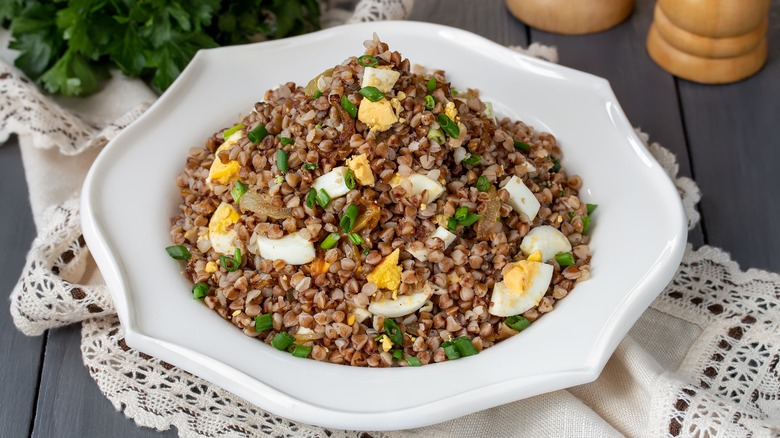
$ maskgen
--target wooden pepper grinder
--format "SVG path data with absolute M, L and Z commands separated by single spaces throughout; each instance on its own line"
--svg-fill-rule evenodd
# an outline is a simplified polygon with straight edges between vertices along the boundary
M 654 19 L 647 38 L 647 49 L 652 59 L 664 69 L 679 77 L 697 82 L 714 84 L 739 81 L 752 75 L 761 69 L 766 61 L 768 52 L 767 43 L 768 15 L 772 0 L 658 0 L 655 8 Z
M 599 32 L 613 27 L 626 19 L 633 9 L 634 0 L 506 0 L 507 7 L 515 17 L 532 27 L 549 32 L 572 35 L 578 35 Z

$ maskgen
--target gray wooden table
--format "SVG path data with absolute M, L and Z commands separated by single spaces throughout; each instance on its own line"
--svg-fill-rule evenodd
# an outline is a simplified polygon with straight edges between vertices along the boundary
M 682 175 L 693 177 L 704 195 L 700 204 L 702 220 L 688 238 L 695 246 L 706 244 L 724 248 L 744 268 L 752 267 L 780 271 L 780 198 L 780 136 L 771 129 L 780 125 L 780 0 L 773 0 L 769 31 L 770 51 L 768 64 L 758 75 L 737 84 L 708 86 L 677 79 L 656 66 L 645 52 L 644 41 L 652 18 L 653 0 L 638 0 L 636 9 L 628 21 L 609 31 L 589 36 L 559 36 L 527 28 L 508 13 L 502 0 L 417 0 L 412 16 L 413 20 L 434 22 L 466 29 L 505 45 L 524 45 L 534 42 L 557 46 L 561 64 L 608 78 L 630 121 L 677 155 Z M 92 381 L 82 363 L 79 346 L 80 326 L 51 330 L 41 337 L 27 338 L 14 329 L 6 306 L 0 318 L 0 436 L 81 437 L 161 436 L 157 431 L 139 428 L 110 405 Z M 35 234 L 18 145 L 14 138 L 0 148 L 0 289 L 7 297 L 19 277 L 27 250 Z M 163 434 L 173 436 L 174 430 Z

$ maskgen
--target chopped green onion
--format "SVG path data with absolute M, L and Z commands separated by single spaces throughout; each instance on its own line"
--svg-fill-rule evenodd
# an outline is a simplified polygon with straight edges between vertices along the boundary
M 234 186 L 231 190 L 231 194 L 235 202 L 238 203 L 240 199 L 248 190 L 247 186 L 239 180 L 236 180 Z
M 470 226 L 480 219 L 481 219 L 481 215 L 474 213 L 468 213 L 464 219 L 458 222 L 462 225 L 465 226 Z
M 313 209 L 316 201 L 317 196 L 317 192 L 315 188 L 311 188 L 306 198 L 306 199 L 305 203 L 308 208 Z
M 394 358 L 399 361 L 403 359 L 403 351 L 398 349 L 394 350 L 391 353 Z
M 477 179 L 476 186 L 477 190 L 480 192 L 485 192 L 489 191 L 490 187 L 490 183 L 487 177 L 483 176 L 481 176 Z
M 426 95 L 425 98 L 425 103 L 424 105 L 426 109 L 430 110 L 434 108 L 435 106 L 435 99 L 430 95 Z
M 428 139 L 436 142 L 441 145 L 445 144 L 446 139 L 442 130 L 438 128 L 430 128 L 427 137 Z
M 514 146 L 515 150 L 522 151 L 526 152 L 530 150 L 531 146 L 526 143 L 519 141 L 514 141 Z
M 321 90 L 317 90 L 312 96 L 313 99 L 315 100 L 319 98 L 323 95 L 323 92 Z
M 354 233 L 349 233 L 348 237 L 353 244 L 358 245 L 365 243 L 364 239 L 358 234 Z
M 220 256 L 219 261 L 222 267 L 226 269 L 229 272 L 234 272 L 239 268 L 242 261 L 241 252 L 239 248 L 235 249 L 234 257 L 228 257 L 224 255 Z
M 200 282 L 194 285 L 192 289 L 193 297 L 195 299 L 200 299 L 206 297 L 209 289 L 208 283 Z
M 318 130 L 322 129 L 322 125 L 320 124 L 316 124 L 315 127 L 316 130 Z
M 370 253 L 370 248 L 366 248 L 365 250 L 364 248 L 363 255 L 367 255 L 366 256 Z
M 371 55 L 363 55 L 359 57 L 358 56 L 357 62 L 358 60 L 358 64 L 364 67 L 373 67 L 377 65 L 379 61 L 378 62 L 377 58 Z
M 177 260 L 188 260 L 191 258 L 191 254 L 185 246 L 181 245 L 174 245 L 165 248 L 167 253 L 173 258 Z
M 302 166 L 304 170 L 313 170 L 318 168 L 319 167 L 317 163 L 306 163 Z
M 281 351 L 285 351 L 295 340 L 295 338 L 287 332 L 279 332 L 271 341 L 271 345 L 277 349 Z
M 403 344 L 403 332 L 399 328 L 397 324 L 390 318 L 384 318 L 384 325 L 385 335 L 389 337 L 394 344 L 399 345 Z
M 590 215 L 594 212 L 598 205 L 596 204 L 586 204 L 587 214 Z
M 565 190 L 562 190 L 562 188 L 559 192 L 559 197 L 562 198 L 566 196 L 566 194 Z
M 557 263 L 561 266 L 569 266 L 575 263 L 573 255 L 571 252 L 559 252 L 554 257 Z
M 240 123 L 233 126 L 227 130 L 223 132 L 223 136 L 224 140 L 226 140 L 232 135 L 236 132 L 243 128 L 245 126 L 244 125 Z
M 279 136 L 280 144 L 283 146 L 294 144 L 295 140 L 291 138 L 287 137 L 283 137 Z
M 585 216 L 581 218 L 583 224 L 582 233 L 582 234 L 586 234 L 588 231 L 591 221 L 590 217 L 589 216 Z
M 571 211 L 569 212 L 568 213 L 568 214 L 571 220 L 572 219 L 575 217 L 575 213 Z
M 347 188 L 350 190 L 354 189 L 356 185 L 356 182 L 354 174 L 352 170 L 348 169 L 345 174 L 344 178 L 344 182 Z
M 377 102 L 385 97 L 385 93 L 384 93 L 376 87 L 372 86 L 365 86 L 358 92 L 367 99 L 372 102 Z
M 448 341 L 441 344 L 441 346 L 444 350 L 449 360 L 455 360 L 460 358 L 461 356 L 457 349 L 452 341 Z
M 335 232 L 329 234 L 321 244 L 321 248 L 326 250 L 331 249 L 337 244 L 340 239 L 340 234 Z
M 522 316 L 518 315 L 514 315 L 506 318 L 504 322 L 507 326 L 517 331 L 521 331 L 528 327 L 531 323 L 529 320 Z
M 457 219 L 454 218 L 456 217 L 450 217 L 448 220 L 447 225 L 447 229 L 452 232 L 455 232 L 457 228 L 458 223 Z
M 311 346 L 295 345 L 291 353 L 294 357 L 304 358 L 308 357 L 311 352 L 313 348 Z
M 357 114 L 357 107 L 350 101 L 346 95 L 342 95 L 341 98 L 341 105 L 353 119 L 356 118 Z
M 273 328 L 273 321 L 272 314 L 263 314 L 255 317 L 255 332 L 261 332 Z
M 462 221 L 466 216 L 469 212 L 469 211 L 468 207 L 463 206 L 459 206 L 456 210 L 454 217 L 458 222 Z
M 274 179 L 274 183 L 277 184 L 281 184 L 285 182 L 285 177 L 281 175 L 277 175 Z
M 317 202 L 322 208 L 326 208 L 329 203 L 331 199 L 331 198 L 325 189 L 320 189 L 317 194 L 316 197 Z
M 462 163 L 472 166 L 475 166 L 480 164 L 482 160 L 481 156 L 477 154 L 470 154 L 462 160 Z
M 553 163 L 554 163 L 553 167 L 548 171 L 551 173 L 555 173 L 561 170 L 561 165 L 560 161 L 556 158 L 553 158 Z
M 459 93 L 457 90 L 453 89 L 451 89 L 451 93 L 453 97 L 457 97 Z
M 428 81 L 426 87 L 427 85 L 427 91 L 430 92 L 434 91 L 436 88 L 437 82 L 435 78 L 433 77 L 431 77 Z
M 283 173 L 286 173 L 288 169 L 288 156 L 286 152 L 282 149 L 278 149 L 276 155 L 276 162 L 278 170 Z
M 466 336 L 461 336 L 453 341 L 454 346 L 455 346 L 462 357 L 470 356 L 478 354 L 479 352 L 473 344 L 471 340 Z
M 341 228 L 346 232 L 349 233 L 353 226 L 359 213 L 358 205 L 354 204 L 350 204 L 347 208 L 344 214 L 341 218 L 340 223 Z
M 247 134 L 248 139 L 254 144 L 257 144 L 265 138 L 268 134 L 268 132 L 263 124 L 257 124 L 259 125 Z
M 458 126 L 450 117 L 443 113 L 438 115 L 438 122 L 442 129 L 452 138 L 460 138 L 460 130 Z
M 421 366 L 421 363 L 418 358 L 417 358 L 413 356 L 410 356 L 406 358 L 406 360 L 407 364 L 414 367 Z

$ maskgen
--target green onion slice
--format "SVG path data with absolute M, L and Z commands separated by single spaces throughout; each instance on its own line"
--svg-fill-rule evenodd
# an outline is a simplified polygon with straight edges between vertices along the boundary
M 247 134 L 248 139 L 254 144 L 257 144 L 265 138 L 268 134 L 268 132 L 263 124 L 257 124 L 259 125 Z
M 376 87 L 372 86 L 363 87 L 359 92 L 364 97 L 372 102 L 377 102 L 385 97 L 385 93 L 384 93 Z
M 348 169 L 345 174 L 344 178 L 344 182 L 347 188 L 350 190 L 354 189 L 356 185 L 356 182 L 354 174 L 352 170 Z
M 582 233 L 582 234 L 586 234 L 588 232 L 591 221 L 590 217 L 589 216 L 585 216 L 581 218 L 583 224 Z
M 278 149 L 276 155 L 276 162 L 278 170 L 283 173 L 286 173 L 288 169 L 288 156 L 286 152 L 282 149 Z
M 477 154 L 470 154 L 462 160 L 463 163 L 471 166 L 475 166 L 480 164 L 482 160 L 481 156 Z
M 426 95 L 425 98 L 425 103 L 424 105 L 426 109 L 430 110 L 434 108 L 435 106 L 435 99 L 430 95 Z
M 350 101 L 346 95 L 342 95 L 341 98 L 341 105 L 353 119 L 356 118 L 357 114 L 357 107 Z
M 437 128 L 431 128 L 428 133 L 427 137 L 429 140 L 436 141 L 438 144 L 442 145 L 445 143 L 446 139 L 441 129 Z
M 559 171 L 560 171 L 561 167 L 560 159 L 559 161 L 557 158 L 553 158 L 553 167 L 548 171 L 551 173 L 555 173 Z
M 234 257 L 229 257 L 224 255 L 220 256 L 219 261 L 222 267 L 226 269 L 229 272 L 233 272 L 239 269 L 242 260 L 240 248 L 236 248 L 234 253 Z
M 436 88 L 437 82 L 435 78 L 433 77 L 431 77 L 428 81 L 426 85 L 427 87 L 427 91 L 430 92 L 434 91 Z
M 329 234 L 321 244 L 321 248 L 326 250 L 331 249 L 337 244 L 340 239 L 340 234 L 335 232 Z
M 450 217 L 448 220 L 447 225 L 447 229 L 452 232 L 455 232 L 457 228 L 458 223 L 457 219 L 454 218 L 456 217 Z
M 364 248 L 363 255 L 367 256 L 370 252 L 370 248 L 366 248 L 365 250 Z
M 452 138 L 460 138 L 460 130 L 457 124 L 445 114 L 442 113 L 438 115 L 438 122 L 442 129 Z
M 234 186 L 231 190 L 231 195 L 236 203 L 238 203 L 240 199 L 248 190 L 247 186 L 239 180 L 236 180 Z
M 325 189 L 320 189 L 317 193 L 316 198 L 317 202 L 322 208 L 326 208 L 329 203 L 331 199 L 331 198 Z
M 452 341 L 448 341 L 441 344 L 441 346 L 444 350 L 449 360 L 455 360 L 460 358 L 461 356 L 457 349 Z
M 526 143 L 519 141 L 514 141 L 514 146 L 515 150 L 527 152 L 530 151 L 531 146 Z
M 192 291 L 194 299 L 201 299 L 207 296 L 209 288 L 208 284 L 203 282 L 199 282 L 193 285 Z
M 517 331 L 521 331 L 528 327 L 531 324 L 529 320 L 522 316 L 518 315 L 508 316 L 504 321 L 507 326 Z
M 472 356 L 478 354 L 479 352 L 473 344 L 471 340 L 466 336 L 461 336 L 453 341 L 454 346 L 458 351 L 462 357 Z
M 304 170 L 313 170 L 318 168 L 319 167 L 317 163 L 306 163 L 302 166 Z
M 236 132 L 244 127 L 244 125 L 240 123 L 233 126 L 227 130 L 223 132 L 223 136 L 224 140 L 226 140 L 232 135 Z
M 358 245 L 365 243 L 364 239 L 358 234 L 354 233 L 349 233 L 348 237 L 353 244 Z
M 191 258 L 191 254 L 185 246 L 181 245 L 174 245 L 165 248 L 167 253 L 173 258 L 177 260 L 188 260 Z
M 398 349 L 394 350 L 391 353 L 394 358 L 399 361 L 403 359 L 403 351 Z
M 598 205 L 596 204 L 586 204 L 587 212 L 588 215 L 590 215 L 594 212 Z
M 410 356 L 406 358 L 406 360 L 407 364 L 414 367 L 421 366 L 421 363 L 418 358 L 417 358 L 413 356 Z
M 283 137 L 279 136 L 280 144 L 283 146 L 294 144 L 295 140 L 291 138 L 287 137 Z
M 340 225 L 343 230 L 348 233 L 350 232 L 356 220 L 359 213 L 359 207 L 355 204 L 350 204 L 347 208 L 345 212 L 340 221 Z
M 375 57 L 371 55 L 363 55 L 357 58 L 358 64 L 364 67 L 373 67 L 377 65 L 378 65 L 378 59 Z
M 399 345 L 403 344 L 403 334 L 396 323 L 390 318 L 384 318 L 384 325 L 385 335 L 389 337 L 394 344 Z
M 491 186 L 489 181 L 487 177 L 483 176 L 481 176 L 477 179 L 476 186 L 477 190 L 480 192 L 488 192 Z
M 462 221 L 466 216 L 469 212 L 468 207 L 462 206 L 461 206 L 456 209 L 455 216 L 454 216 L 457 221 Z
M 321 90 L 317 90 L 312 96 L 313 99 L 315 100 L 319 98 L 323 95 L 323 92 Z
M 281 351 L 285 351 L 295 340 L 295 338 L 287 332 L 280 332 L 272 339 L 271 344 L 272 346 Z
M 457 97 L 459 93 L 456 89 L 451 89 L 451 93 L 453 97 Z
M 311 188 L 306 198 L 306 199 L 305 203 L 308 208 L 313 209 L 316 201 L 317 196 L 317 192 L 315 188 Z
M 292 356 L 301 358 L 305 358 L 308 357 L 311 352 L 313 348 L 314 347 L 308 346 L 298 345 L 294 345 L 294 346 L 291 352 Z
M 557 263 L 561 266 L 569 266 L 575 263 L 573 255 L 571 252 L 559 252 L 554 257 Z
M 255 317 L 255 332 L 261 332 L 273 328 L 273 321 L 272 314 L 263 314 Z
M 472 225 L 480 219 L 481 219 L 481 215 L 474 213 L 468 213 L 465 218 L 458 222 L 462 225 L 467 227 Z

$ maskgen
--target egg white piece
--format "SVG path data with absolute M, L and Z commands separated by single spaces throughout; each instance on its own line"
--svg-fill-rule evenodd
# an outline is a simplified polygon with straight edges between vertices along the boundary
M 283 237 L 279 239 L 272 239 L 255 233 L 250 241 L 250 245 L 254 244 L 255 253 L 266 259 L 273 260 L 283 260 L 287 263 L 293 265 L 300 265 L 309 263 L 315 259 L 316 255 L 315 249 L 313 243 L 303 237 L 297 232 Z
M 507 202 L 516 212 L 525 214 L 533 222 L 541 206 L 539 202 L 534 195 L 523 182 L 522 179 L 516 176 L 512 176 L 502 182 L 502 187 L 508 191 L 510 196 Z
M 520 314 L 538 305 L 549 287 L 553 273 L 553 265 L 524 260 L 514 264 L 509 270 L 516 269 L 520 270 L 513 282 L 502 281 L 495 284 L 491 296 L 489 311 L 492 315 L 505 317 Z M 506 271 L 505 276 L 510 272 Z
M 208 238 L 214 251 L 220 254 L 229 255 L 233 256 L 236 246 L 234 243 L 238 237 L 236 230 L 230 228 L 233 224 L 237 223 L 240 217 L 237 211 L 229 204 L 223 202 L 217 208 L 210 219 L 208 227 Z
M 542 257 L 542 261 L 547 261 L 553 258 L 558 253 L 571 251 L 572 247 L 567 237 L 557 229 L 551 226 L 543 225 L 532 229 L 523 239 L 520 246 L 521 251 L 527 256 L 529 256 L 537 251 L 541 252 Z
M 419 291 L 411 294 L 399 296 L 394 299 L 384 299 L 370 304 L 368 309 L 372 314 L 382 316 L 386 318 L 391 318 L 400 317 L 411 314 L 422 307 L 433 293 L 432 289 L 427 282 Z
M 394 70 L 387 68 L 383 68 L 365 67 L 361 87 L 373 86 L 386 93 L 392 88 L 400 76 L 400 73 Z
M 396 176 L 391 180 L 390 185 L 394 187 L 400 184 L 405 180 L 408 180 L 411 185 L 411 191 L 408 195 L 413 196 L 418 194 L 422 195 L 427 190 L 427 198 L 423 198 L 422 202 L 427 203 L 433 202 L 435 200 L 445 191 L 445 187 L 436 181 L 422 174 L 414 173 L 407 177 Z
M 346 185 L 345 180 L 345 175 L 347 167 L 341 166 L 333 169 L 329 172 L 319 177 L 313 182 L 312 187 L 318 191 L 324 189 L 332 200 L 333 199 L 346 195 L 350 190 Z
M 444 249 L 446 249 L 456 240 L 456 235 L 452 233 L 448 230 L 442 226 L 438 226 L 436 230 L 429 237 L 437 237 L 441 239 L 444 243 Z M 406 250 L 416 258 L 421 261 L 427 261 L 427 258 L 429 251 L 426 247 L 424 249 L 416 251 L 412 250 Z

